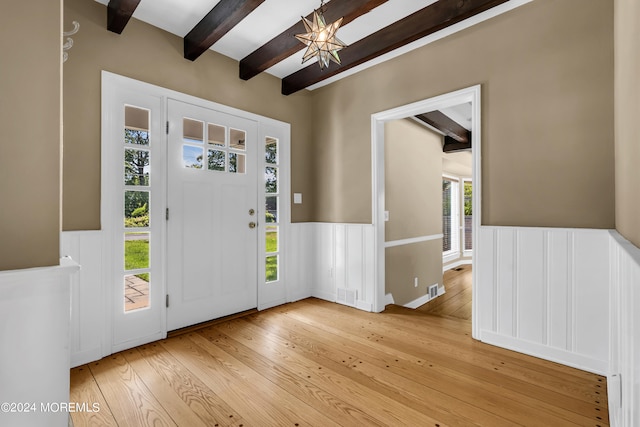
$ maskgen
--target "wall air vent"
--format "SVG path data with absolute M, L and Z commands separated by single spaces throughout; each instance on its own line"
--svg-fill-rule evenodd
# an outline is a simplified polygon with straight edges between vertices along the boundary
M 356 306 L 357 291 L 345 288 L 337 288 L 337 302 L 345 305 L 352 306 Z
M 438 285 L 436 284 L 432 285 L 431 285 L 428 290 L 429 290 L 429 298 L 430 300 L 436 298 L 438 295 Z

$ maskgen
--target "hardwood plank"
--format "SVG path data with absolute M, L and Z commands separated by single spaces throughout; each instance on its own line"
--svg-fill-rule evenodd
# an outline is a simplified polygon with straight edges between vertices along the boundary
M 608 426 L 606 380 L 602 377 L 478 342 L 470 338 L 470 322 L 450 317 L 441 317 L 391 305 L 382 313 L 367 313 L 346 306 L 314 299 L 308 299 L 257 313 L 123 352 L 71 371 L 73 400 L 102 402 L 99 421 L 91 421 L 91 413 L 74 413 L 75 425 L 108 425 L 131 426 L 147 425 L 276 426 L 314 425 L 331 426 L 389 425 L 454 426 Z
M 209 329 L 200 331 L 201 335 L 226 351 L 270 380 L 277 383 L 288 392 L 297 396 L 311 406 L 318 409 L 328 418 L 343 425 L 371 425 L 386 426 L 368 413 L 344 402 L 330 392 L 316 386 L 307 380 L 307 377 L 289 369 L 286 365 L 275 363 L 272 359 L 257 353 L 220 332 Z
M 83 404 L 87 404 L 93 409 L 93 403 L 98 404 L 98 411 L 94 412 L 85 411 L 71 412 L 73 422 L 75 426 L 100 427 L 109 427 L 118 425 L 92 374 L 87 366 L 81 366 L 71 370 L 70 397 L 70 402 L 74 402 Z
M 377 391 L 370 389 L 347 377 L 336 372 L 335 366 L 329 367 L 317 364 L 285 345 L 271 334 L 265 334 L 245 322 L 242 327 L 238 327 L 239 319 L 213 328 L 255 351 L 263 351 L 272 354 L 279 359 L 279 363 L 287 364 L 290 368 L 307 376 L 308 380 L 320 388 L 331 389 L 339 398 L 352 405 L 369 412 L 378 420 L 389 425 L 401 425 L 405 423 L 412 425 L 429 425 L 442 424 L 440 421 L 412 409 L 384 396 Z
M 387 396 L 419 411 L 426 412 L 452 426 L 490 425 L 495 426 L 510 426 L 514 424 L 501 417 L 458 399 L 434 388 L 432 383 L 422 385 L 413 378 L 399 375 L 389 371 L 388 366 L 391 357 L 396 357 L 351 340 L 301 322 L 292 322 L 281 316 L 261 316 L 246 320 L 259 324 L 263 328 L 277 334 L 282 338 L 290 342 L 319 364 L 328 365 L 330 360 L 332 364 L 344 365 L 350 377 L 369 387 L 377 389 Z M 350 348 L 350 353 L 345 353 L 325 344 L 330 343 Z
M 153 393 L 156 398 L 179 425 L 198 426 L 229 426 L 242 424 L 242 419 L 238 412 L 229 407 L 226 402 L 209 389 L 204 383 L 190 373 L 183 365 L 178 362 L 159 344 L 149 344 L 123 353 L 124 357 Z
M 570 398 L 549 386 L 548 389 L 511 376 L 507 364 L 489 365 L 492 360 L 467 354 L 455 345 L 442 344 L 437 340 L 427 340 L 422 337 L 414 338 L 409 342 L 394 338 L 403 335 L 402 329 L 391 330 L 377 324 L 373 326 L 337 316 L 334 312 L 330 320 L 320 313 L 317 318 L 315 325 L 329 331 L 336 332 L 339 324 L 341 334 L 348 333 L 350 341 L 375 342 L 375 346 L 387 346 L 392 353 L 396 355 L 395 364 L 400 360 L 409 361 L 424 366 L 422 362 L 427 361 L 430 365 L 438 367 L 437 371 L 424 379 L 426 383 L 433 384 L 435 379 L 432 375 L 437 375 L 441 382 L 439 387 L 445 387 L 452 384 L 458 384 L 459 390 L 465 392 L 464 384 L 471 385 L 478 391 L 484 391 L 479 400 L 502 395 L 504 401 L 499 405 L 507 412 L 510 404 L 513 408 L 512 413 L 504 413 L 504 417 L 513 416 L 513 422 L 523 422 L 519 415 L 527 413 L 531 416 L 544 409 L 536 418 L 543 419 L 550 413 L 568 420 L 583 422 L 588 421 L 582 415 L 587 409 L 594 418 L 601 414 L 590 401 Z M 290 314 L 300 321 L 309 321 L 309 316 Z M 548 396 L 552 404 L 535 397 Z M 491 348 L 493 347 L 477 342 L 476 346 Z M 560 387 L 566 386 L 561 382 L 555 382 L 554 386 Z M 485 401 L 485 405 L 497 405 L 497 402 Z M 412 372 L 413 378 L 423 374 Z M 464 396 L 465 401 L 472 396 Z M 447 378 L 439 376 L 446 373 Z M 557 402 L 561 407 L 553 406 Z M 511 398 L 518 401 L 512 403 Z M 409 355 L 414 356 L 412 361 Z
M 177 426 L 173 420 L 145 385 L 121 354 L 116 354 L 89 365 L 92 373 L 109 406 L 118 425 L 125 426 L 151 426 L 155 427 L 166 426 Z
M 324 417 L 314 409 L 304 404 L 290 394 L 286 393 L 276 384 L 267 381 L 248 367 L 227 353 L 213 345 L 207 340 L 197 334 L 190 334 L 177 340 L 168 340 L 163 344 L 171 353 L 194 373 L 200 377 L 213 391 L 225 397 L 233 408 L 243 408 L 243 416 L 250 425 L 293 425 L 303 423 L 307 425 L 316 425 Z

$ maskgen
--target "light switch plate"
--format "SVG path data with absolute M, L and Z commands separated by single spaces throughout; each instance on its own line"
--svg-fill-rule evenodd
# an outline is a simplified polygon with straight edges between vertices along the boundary
M 293 196 L 293 203 L 296 204 L 302 204 L 302 193 L 294 193 Z
M 385 221 L 389 221 L 389 211 L 385 211 L 384 214 Z

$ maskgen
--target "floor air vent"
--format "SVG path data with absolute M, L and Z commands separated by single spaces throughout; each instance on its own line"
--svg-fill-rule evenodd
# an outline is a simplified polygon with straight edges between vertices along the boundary
M 337 302 L 343 304 L 351 306 L 356 306 L 356 300 L 357 294 L 356 290 L 354 290 L 343 288 L 337 288 Z
M 458 267 L 453 269 L 455 271 L 461 271 L 465 269 L 462 267 Z

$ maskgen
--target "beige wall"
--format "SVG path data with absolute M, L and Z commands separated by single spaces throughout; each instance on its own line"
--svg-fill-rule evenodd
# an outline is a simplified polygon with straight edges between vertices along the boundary
M 442 239 L 393 247 L 385 249 L 385 293 L 392 293 L 395 304 L 403 305 L 427 294 L 429 286 L 437 283 L 442 287 Z M 418 287 L 413 286 L 415 276 L 419 279 Z
M 613 228 L 614 224 L 613 86 L 613 6 L 607 1 L 561 0 L 537 0 L 488 21 L 312 92 L 314 105 L 327 110 L 326 125 L 316 130 L 319 142 L 313 150 L 318 164 L 326 167 L 326 172 L 318 182 L 315 220 L 333 222 L 371 222 L 370 114 L 477 84 L 482 84 L 482 132 L 483 224 L 495 225 Z
M 389 121 L 385 125 L 385 209 L 389 211 L 389 221 L 385 222 L 385 242 L 432 235 L 442 234 L 442 137 L 410 119 Z M 442 239 L 437 239 L 431 242 L 405 245 L 386 249 L 386 266 L 385 275 L 386 293 L 392 293 L 396 304 L 405 304 L 428 293 L 428 286 L 438 283 L 442 286 Z M 419 287 L 414 286 L 414 277 L 419 279 Z
M 638 131 L 638 120 L 640 116 L 640 3 L 636 0 L 615 0 L 615 109 L 616 113 L 615 126 L 616 139 L 615 150 L 616 182 L 616 227 L 620 233 L 640 248 L 640 169 L 638 165 L 640 161 L 640 139 Z
M 391 241 L 437 234 L 442 233 L 442 183 L 442 137 L 409 119 L 390 121 L 385 124 L 385 209 L 390 212 L 389 221 L 385 223 L 385 241 Z
M 57 265 L 59 260 L 60 202 L 61 46 L 61 1 L 36 0 L 27 2 L 13 2 L 3 6 L 3 12 L 0 16 L 0 50 L 3 56 L 0 65 L 0 156 L 0 270 L 7 270 L 43 266 Z
M 292 205 L 292 219 L 297 222 L 312 219 L 315 198 L 310 195 L 315 188 L 313 159 L 309 147 L 312 142 L 310 97 L 307 91 L 287 97 L 280 95 L 280 80 L 264 73 L 246 82 L 238 78 L 238 62 L 208 50 L 194 63 L 183 58 L 183 39 L 133 19 L 129 23 L 121 36 L 106 30 L 106 7 L 94 1 L 84 0 L 65 0 L 65 21 L 78 20 L 82 28 L 74 38 L 75 43 L 65 67 L 64 80 L 65 147 L 64 152 L 63 225 L 64 230 L 88 230 L 100 228 L 100 88 L 101 69 L 290 123 L 292 127 L 292 192 L 301 192 L 305 196 L 303 205 Z M 40 37 L 39 43 L 47 37 Z

